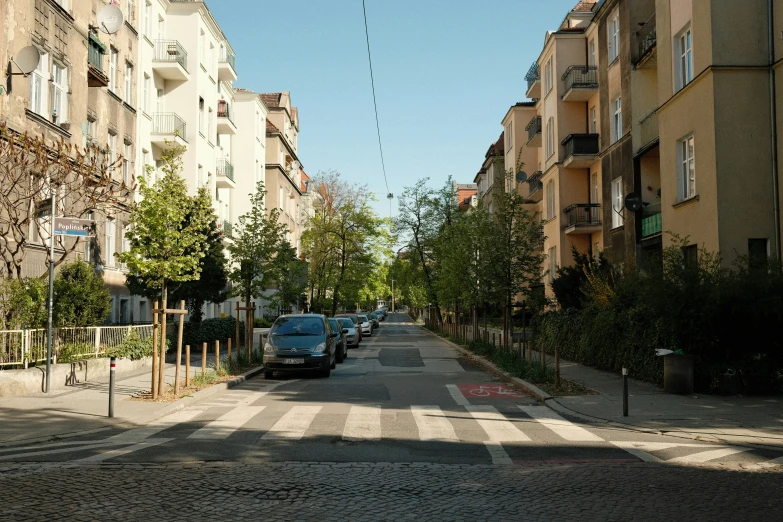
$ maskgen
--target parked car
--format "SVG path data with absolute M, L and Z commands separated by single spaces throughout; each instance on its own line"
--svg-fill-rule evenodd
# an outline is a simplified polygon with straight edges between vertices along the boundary
M 362 331 L 360 326 L 360 322 L 359 318 L 357 314 L 349 313 L 340 313 L 342 314 L 337 314 L 333 317 L 339 318 L 341 317 L 348 318 L 352 321 L 356 328 L 358 332 L 358 342 L 361 342 L 363 338 Z
M 337 353 L 341 349 L 339 331 L 334 331 L 326 317 L 320 314 L 282 315 L 275 320 L 263 349 L 264 376 L 271 380 L 275 371 L 288 373 L 312 370 L 318 370 L 324 377 L 329 377 L 331 369 L 335 368 Z
M 359 319 L 361 327 L 361 331 L 363 335 L 372 336 L 372 324 L 370 320 L 367 315 L 363 314 L 358 314 Z
M 359 332 L 355 324 L 349 318 L 345 317 L 337 317 L 337 319 L 342 328 L 348 330 L 345 334 L 346 338 L 347 346 L 351 348 L 359 348 Z M 347 351 L 345 355 L 347 358 Z
M 336 363 L 342 363 L 347 356 L 348 341 L 347 340 L 348 329 L 340 325 L 338 318 L 328 318 L 331 327 L 333 332 L 339 332 L 339 349 L 336 358 Z
M 373 330 L 379 328 L 379 318 L 378 320 L 379 315 L 375 312 L 370 312 L 372 313 L 367 314 L 372 324 L 371 325 Z

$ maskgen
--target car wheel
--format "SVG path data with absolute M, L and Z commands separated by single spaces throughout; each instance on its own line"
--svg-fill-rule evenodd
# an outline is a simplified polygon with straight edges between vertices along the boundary
M 265 369 L 264 374 L 265 379 L 272 379 L 273 377 L 273 370 L 266 370 Z
M 344 359 L 344 355 L 345 351 L 344 347 L 341 345 L 337 352 L 336 356 L 335 357 L 335 362 L 338 363 L 342 363 Z
M 337 355 L 335 352 L 334 356 L 331 361 L 329 368 L 332 369 L 336 369 Z

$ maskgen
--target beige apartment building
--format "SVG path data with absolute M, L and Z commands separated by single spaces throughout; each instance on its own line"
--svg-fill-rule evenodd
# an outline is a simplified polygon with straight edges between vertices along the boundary
M 480 169 L 474 178 L 474 182 L 477 187 L 477 197 L 485 208 L 492 214 L 495 209 L 493 200 L 496 193 L 501 192 L 505 189 L 505 173 L 503 170 L 504 133 L 501 134 L 497 141 L 491 144 L 485 154 L 484 160 Z
M 122 8 L 125 21 L 115 34 L 106 34 L 97 29 L 96 13 L 106 4 L 99 0 L 7 0 L 0 5 L 3 38 L 0 38 L 0 55 L 6 64 L 26 45 L 36 46 L 41 57 L 37 68 L 27 76 L 13 76 L 11 82 L 12 89 L 0 96 L 0 118 L 12 131 L 43 135 L 48 142 L 63 139 L 82 149 L 90 142 L 108 148 L 111 162 L 124 158 L 113 174 L 115 182 L 131 184 L 138 171 L 134 161 L 136 117 L 135 100 L 136 84 L 134 72 L 138 43 L 135 2 L 124 2 Z M 90 241 L 78 240 L 85 245 L 77 250 L 100 269 L 112 296 L 113 304 L 109 321 L 130 321 L 130 303 L 123 269 L 113 255 L 124 247 L 123 232 L 127 222 L 127 213 L 118 208 L 112 214 L 84 216 L 96 220 L 97 236 Z M 48 237 L 48 225 L 37 219 L 31 224 L 30 237 L 41 246 L 32 246 L 25 260 L 23 275 L 39 276 L 46 271 L 45 243 Z

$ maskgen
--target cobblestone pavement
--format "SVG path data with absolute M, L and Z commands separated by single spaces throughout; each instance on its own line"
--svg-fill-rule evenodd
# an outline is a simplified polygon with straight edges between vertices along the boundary
M 59 465 L 35 464 L 0 466 L 0 491 L 4 491 L 0 509 L 0 521 L 158 520 L 175 521 L 248 519 L 253 520 L 517 520 L 532 521 L 719 520 L 779 521 L 783 512 L 783 481 L 780 474 L 765 472 L 750 473 L 709 468 L 676 468 L 654 464 L 515 467 L 511 466 L 419 464 L 325 463 L 236 463 Z

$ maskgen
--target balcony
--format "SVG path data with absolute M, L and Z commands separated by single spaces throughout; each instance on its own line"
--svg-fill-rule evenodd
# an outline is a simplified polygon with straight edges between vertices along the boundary
M 642 238 L 648 238 L 662 234 L 661 204 L 659 203 L 649 205 L 643 210 L 642 225 Z
M 235 69 L 235 55 L 227 50 L 224 50 L 218 61 L 218 80 L 225 81 L 237 81 L 237 75 Z
M 216 172 L 216 184 L 217 188 L 235 188 L 234 173 L 234 167 L 227 159 L 221 159 L 217 161 Z
M 565 148 L 565 154 L 563 164 L 564 168 L 589 168 L 598 160 L 599 144 L 599 134 L 571 134 L 564 139 L 562 144 Z
M 535 251 L 542 251 L 544 243 L 544 231 L 542 225 L 538 230 L 535 236 L 532 241 L 532 246 Z
M 572 102 L 587 102 L 598 90 L 598 71 L 596 66 L 575 66 L 571 65 L 565 72 L 561 78 L 564 82 L 564 90 L 563 101 Z
M 186 134 L 186 124 L 184 120 L 175 113 L 155 113 L 153 116 L 153 127 L 151 135 L 151 142 L 152 144 L 165 149 L 173 147 L 174 145 L 187 146 Z
M 103 70 L 103 57 L 106 52 L 105 46 L 94 36 L 90 32 L 88 44 L 88 87 L 104 87 L 108 86 L 109 80 L 107 75 Z
M 226 134 L 233 135 L 237 133 L 237 128 L 232 119 L 231 118 L 230 105 L 225 100 L 221 100 L 218 102 L 217 113 L 217 134 Z
M 564 229 L 566 234 L 590 234 L 602 231 L 600 208 L 599 204 L 590 203 L 588 204 L 573 204 L 564 209 L 566 216 Z
M 537 171 L 530 175 L 530 176 L 527 180 L 529 187 L 529 191 L 528 195 L 526 199 L 533 202 L 537 202 L 541 201 L 543 194 L 543 186 L 541 180 L 543 173 L 542 171 Z
M 649 113 L 639 121 L 639 150 L 645 149 L 659 139 L 659 132 L 657 110 L 657 108 Z
M 223 234 L 224 238 L 234 239 L 233 238 L 233 226 L 231 222 L 227 220 L 223 220 L 221 230 Z
M 533 99 L 537 99 L 541 97 L 541 88 L 540 73 L 538 63 L 534 62 L 525 77 L 527 85 L 526 97 Z
M 185 81 L 189 79 L 189 74 L 187 68 L 187 53 L 180 43 L 175 40 L 156 40 L 152 65 L 155 72 L 161 77 L 166 80 Z
M 636 69 L 653 68 L 657 68 L 657 31 L 655 14 L 653 14 L 649 20 L 644 24 L 637 36 L 638 42 L 637 54 L 633 60 L 633 64 Z
M 535 116 L 528 124 L 525 128 L 528 134 L 528 138 L 527 145 L 533 147 L 540 147 L 542 140 L 541 136 L 542 134 L 542 121 L 541 116 Z

